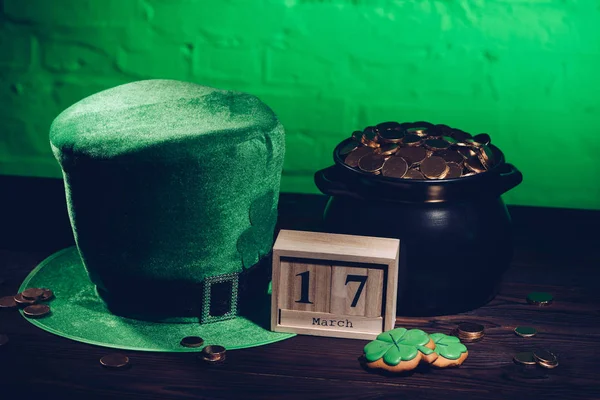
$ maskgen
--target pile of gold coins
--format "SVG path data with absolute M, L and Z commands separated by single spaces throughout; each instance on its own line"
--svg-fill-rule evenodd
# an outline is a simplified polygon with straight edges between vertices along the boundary
M 464 131 L 440 124 L 436 125 L 426 122 L 407 123 L 385 122 L 374 126 L 370 126 L 361 131 L 355 131 L 350 140 L 339 147 L 338 153 L 346 165 L 370 174 L 402 179 L 452 179 L 471 176 L 487 171 L 499 162 L 490 145 L 491 140 L 488 134 L 483 133 L 474 136 Z
M 54 298 L 54 294 L 51 289 L 39 288 L 29 288 L 13 296 L 7 296 L 0 298 L 0 308 L 12 308 L 23 307 L 23 314 L 30 318 L 40 318 L 50 314 L 51 310 L 48 304 L 40 304 L 38 303 L 50 301 Z

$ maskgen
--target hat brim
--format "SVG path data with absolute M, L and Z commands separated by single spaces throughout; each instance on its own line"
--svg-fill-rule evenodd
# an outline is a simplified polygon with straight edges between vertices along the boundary
M 106 347 L 128 350 L 164 352 L 196 352 L 202 349 L 183 347 L 180 343 L 181 339 L 187 336 L 201 336 L 204 340 L 204 345 L 220 345 L 229 350 L 259 346 L 283 340 L 296 335 L 272 332 L 249 319 L 242 317 L 210 324 L 186 323 L 152 322 L 122 317 L 112 314 L 98 295 L 94 285 L 89 279 L 76 247 L 69 247 L 50 256 L 39 264 L 27 277 L 19 288 L 19 292 L 31 287 L 46 288 L 51 289 L 55 295 L 54 299 L 50 300 L 51 314 L 39 319 L 27 319 L 34 325 L 53 334 L 84 343 Z M 268 317 L 269 310 L 265 308 L 264 313 Z

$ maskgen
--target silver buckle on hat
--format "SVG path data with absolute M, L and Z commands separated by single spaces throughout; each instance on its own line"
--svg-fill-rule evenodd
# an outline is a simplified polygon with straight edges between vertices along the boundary
M 231 273 L 229 274 L 219 275 L 205 278 L 203 284 L 203 294 L 202 311 L 200 321 L 203 324 L 212 323 L 235 318 L 237 315 L 238 295 L 239 283 L 239 275 L 236 273 Z M 223 314 L 217 315 L 211 315 L 211 305 L 213 294 L 213 285 L 226 283 L 231 281 L 231 295 L 229 301 L 229 310 Z

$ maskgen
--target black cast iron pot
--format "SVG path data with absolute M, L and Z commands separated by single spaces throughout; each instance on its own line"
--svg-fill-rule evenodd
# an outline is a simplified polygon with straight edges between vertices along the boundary
M 315 173 L 316 186 L 324 193 L 330 196 L 324 215 L 325 228 L 328 232 L 399 238 L 401 242 L 400 276 L 397 315 L 426 316 L 458 313 L 476 308 L 490 301 L 497 293 L 503 274 L 509 266 L 513 252 L 510 216 L 501 198 L 502 194 L 522 182 L 522 175 L 513 165 L 505 163 L 502 151 L 491 145 L 497 163 L 490 170 L 473 176 L 446 180 L 401 180 L 370 174 L 348 167 L 339 155 L 339 149 L 348 141 L 343 141 L 334 150 L 335 165 Z

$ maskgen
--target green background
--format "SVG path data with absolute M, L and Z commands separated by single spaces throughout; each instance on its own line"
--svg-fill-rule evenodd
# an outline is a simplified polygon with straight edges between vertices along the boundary
M 586 208 L 600 208 L 600 107 L 598 99 L 600 92 L 600 5 L 599 1 L 517 0 L 441 0 L 431 1 L 345 0 L 0 0 L 0 130 L 0 174 L 60 177 L 60 171 L 50 152 L 47 133 L 52 119 L 72 103 L 95 92 L 129 81 L 150 78 L 175 78 L 223 88 L 252 92 L 272 107 L 287 130 L 287 149 L 282 186 L 283 191 L 317 192 L 312 177 L 314 171 L 332 164 L 332 147 L 356 129 L 387 120 L 407 121 L 422 120 L 447 124 L 475 133 L 486 132 L 524 174 L 524 182 L 504 197 L 512 204 Z

